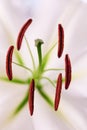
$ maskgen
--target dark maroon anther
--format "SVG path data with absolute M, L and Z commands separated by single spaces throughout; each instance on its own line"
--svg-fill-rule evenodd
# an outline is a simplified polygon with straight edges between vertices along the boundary
M 58 39 L 59 37 L 58 42 L 58 57 L 60 58 L 62 55 L 64 47 L 64 30 L 61 24 L 59 24 L 58 27 Z
M 32 22 L 32 19 L 29 19 L 23 26 L 20 31 L 17 39 L 17 50 L 20 50 L 23 38 L 26 31 L 29 26 Z
M 15 46 L 10 46 L 7 53 L 6 58 L 6 72 L 9 80 L 12 80 L 12 58 L 14 47 Z
M 68 89 L 71 81 L 71 64 L 70 59 L 68 54 L 66 54 L 65 57 L 65 89 Z
M 33 115 L 34 107 L 34 95 L 35 83 L 33 78 L 30 84 L 29 91 L 29 105 L 30 115 L 32 116 Z
M 60 73 L 57 80 L 56 91 L 55 96 L 54 107 L 55 111 L 57 111 L 59 104 L 61 95 L 62 83 L 62 74 Z

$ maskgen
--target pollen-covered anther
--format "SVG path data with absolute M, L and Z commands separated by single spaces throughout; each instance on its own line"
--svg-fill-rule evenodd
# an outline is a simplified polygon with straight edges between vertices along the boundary
M 62 85 L 62 74 L 60 73 L 57 80 L 56 91 L 55 96 L 54 107 L 55 111 L 57 111 L 59 104 L 61 95 Z
M 58 57 L 60 58 L 62 55 L 64 48 L 64 30 L 61 24 L 58 24 Z
M 30 84 L 29 91 L 29 105 L 30 115 L 32 116 L 33 115 L 34 107 L 34 95 L 35 83 L 35 82 L 33 78 Z
M 6 72 L 9 80 L 12 80 L 12 58 L 14 47 L 15 46 L 10 46 L 7 52 L 6 59 Z
M 65 89 L 68 89 L 71 81 L 71 71 L 72 73 L 71 68 L 71 62 L 68 54 L 66 54 L 65 57 Z
M 23 38 L 25 33 L 27 29 L 30 25 L 32 23 L 32 19 L 28 19 L 28 21 L 24 24 L 19 33 L 17 40 L 17 50 L 20 50 Z

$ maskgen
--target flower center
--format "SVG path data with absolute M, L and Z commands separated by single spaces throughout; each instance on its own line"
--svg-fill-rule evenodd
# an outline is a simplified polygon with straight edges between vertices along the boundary
M 50 68 L 46 69 L 46 65 L 48 64 L 49 58 L 51 55 L 52 50 L 54 49 L 57 44 L 56 43 L 52 45 L 52 46 L 43 57 L 42 54 L 42 49 L 41 47 L 44 42 L 40 39 L 36 39 L 35 41 L 35 45 L 37 49 L 38 59 L 38 67 L 36 67 L 36 66 L 33 55 L 28 42 L 25 36 L 26 29 L 29 27 L 32 22 L 32 19 L 29 19 L 23 26 L 20 31 L 17 40 L 17 49 L 14 53 L 16 52 L 16 58 L 18 59 L 18 63 L 12 61 L 12 57 L 14 48 L 14 46 L 10 46 L 8 52 L 7 51 L 6 62 L 6 72 L 9 80 L 12 80 L 12 82 L 19 83 L 20 83 L 20 81 L 19 79 L 14 80 L 14 78 L 12 76 L 12 63 L 24 69 L 25 69 L 31 73 L 31 75 L 28 80 L 24 81 L 25 82 L 21 81 L 21 82 L 25 84 L 29 84 L 29 89 L 26 95 L 23 100 L 16 109 L 13 115 L 18 113 L 21 108 L 25 105 L 27 101 L 29 102 L 29 106 L 30 114 L 31 116 L 33 114 L 34 106 L 34 91 L 36 87 L 42 97 L 47 101 L 47 103 L 53 107 L 54 105 L 54 109 L 57 110 L 59 105 L 61 95 L 62 85 L 63 78 L 62 77 L 62 73 L 60 73 L 58 74 L 58 78 L 55 80 L 51 80 L 51 78 L 42 75 L 48 71 L 60 71 L 65 70 L 65 79 L 64 77 L 65 85 L 65 89 L 68 89 L 69 86 L 71 81 L 71 62 L 68 54 L 65 55 L 65 69 L 59 68 Z M 26 44 L 30 55 L 32 60 L 33 70 L 32 69 L 28 67 L 23 64 L 23 60 L 22 59 L 17 51 L 19 51 L 21 48 L 23 38 L 25 38 Z M 58 51 L 57 55 L 59 59 L 62 55 L 64 47 L 64 30 L 61 24 L 59 24 L 58 27 Z M 39 81 L 43 79 L 44 79 L 48 81 L 55 89 L 56 87 L 55 98 L 54 102 L 51 100 L 47 93 L 45 93 L 43 89 L 43 84 Z M 21 60 L 22 62 L 20 62 Z

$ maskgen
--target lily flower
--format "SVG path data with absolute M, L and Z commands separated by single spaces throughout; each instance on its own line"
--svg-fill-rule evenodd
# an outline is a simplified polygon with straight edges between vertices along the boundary
M 41 46 L 44 42 L 40 39 L 36 39 L 35 41 L 35 45 L 37 48 L 38 57 L 39 65 L 40 66 L 36 67 L 34 58 L 32 54 L 32 52 L 29 45 L 27 40 L 25 36 L 25 38 L 27 46 L 28 49 L 31 57 L 34 69 L 28 68 L 28 67 L 21 64 L 16 63 L 12 61 L 13 54 L 14 48 L 14 46 L 10 46 L 7 53 L 6 58 L 6 72 L 9 80 L 12 80 L 13 76 L 12 75 L 12 63 L 19 66 L 24 67 L 22 68 L 26 69 L 32 73 L 33 74 L 29 77 L 28 82 L 30 84 L 29 91 L 29 103 L 30 115 L 33 115 L 34 105 L 34 93 L 35 85 L 40 94 L 46 99 L 49 104 L 49 105 L 53 106 L 53 104 L 49 97 L 42 91 L 43 87 L 41 83 L 40 83 L 42 79 L 46 79 L 47 80 L 55 87 L 54 80 L 53 82 L 50 78 L 43 76 L 43 73 L 51 71 L 63 70 L 61 69 L 55 68 L 51 68 L 45 69 L 48 62 L 51 51 L 53 50 L 56 45 L 57 44 L 53 44 L 52 46 L 47 52 L 43 58 L 42 55 L 42 51 Z M 69 54 L 66 54 L 65 59 L 65 89 L 69 89 L 68 88 L 71 81 L 71 64 L 70 59 L 68 55 Z M 19 51 L 21 48 L 23 39 L 26 31 L 32 22 L 32 19 L 29 19 L 23 26 L 19 33 L 17 40 L 17 50 Z M 60 23 L 59 25 L 58 30 L 59 37 L 58 48 L 58 57 L 60 58 L 62 56 L 64 44 L 64 30 Z M 60 74 L 57 81 L 56 94 L 55 98 L 55 102 L 54 109 L 57 110 L 58 108 L 62 86 L 62 74 Z M 16 110 L 17 111 L 21 104 L 20 104 Z M 25 82 L 27 83 L 26 80 Z M 26 97 L 28 97 L 27 95 Z M 26 99 L 27 101 L 27 98 Z
M 34 130 L 40 129 L 53 130 L 61 129 L 66 130 L 74 130 L 72 129 L 79 130 L 84 130 L 87 128 L 86 121 L 87 114 L 86 107 L 87 105 L 86 100 L 87 96 L 86 91 L 86 64 L 86 39 L 84 31 L 86 26 L 86 22 L 81 19 L 81 14 L 83 17 L 83 13 L 87 11 L 82 11 L 83 9 L 86 10 L 86 5 L 81 2 L 77 2 L 74 7 L 79 7 L 76 15 L 72 17 L 71 23 L 67 27 L 67 21 L 60 18 L 63 24 L 65 36 L 64 44 L 64 51 L 62 57 L 59 59 L 57 56 L 57 45 L 54 41 L 51 45 L 45 44 L 40 44 L 40 47 L 38 47 L 38 42 L 43 43 L 43 40 L 34 38 L 36 45 L 36 51 L 35 49 L 35 45 L 33 46 L 29 39 L 34 31 L 33 29 L 32 33 L 26 32 L 23 39 L 20 51 L 17 51 L 16 44 L 10 45 L 15 47 L 13 52 L 11 61 L 13 78 L 9 81 L 6 75 L 2 74 L 0 77 L 0 82 L 1 86 L 0 90 L 0 96 L 1 100 L 0 105 L 1 106 L 0 113 L 0 124 L 1 130 L 20 129 L 30 129 Z M 66 52 L 68 53 L 72 62 L 72 69 L 73 73 L 72 78 L 73 78 L 68 90 L 65 90 L 65 69 L 63 68 L 65 63 L 65 56 Z M 53 107 L 54 103 L 56 86 L 57 77 L 60 72 L 64 73 L 63 74 L 63 80 L 62 85 L 61 96 L 59 106 L 57 112 L 55 112 Z M 34 95 L 32 93 L 30 102 L 28 99 L 29 93 L 29 86 L 33 91 L 32 84 L 33 78 L 35 78 L 35 88 Z M 33 106 L 33 102 L 34 100 L 34 109 L 32 117 L 31 117 L 29 112 L 28 101 Z M 31 31 L 32 26 L 33 22 L 27 30 Z M 77 26 L 79 19 L 81 24 Z M 42 51 L 42 47 L 46 46 L 46 48 Z M 5 59 L 6 64 L 6 59 L 2 57 L 1 61 Z M 68 21 L 71 17 L 67 17 Z M 6 49 L 6 57 L 8 51 Z M 64 10 L 66 15 L 68 13 Z M 53 66 L 52 69 L 48 67 Z M 73 1 L 69 4 L 72 5 Z M 79 32 L 78 29 L 82 29 Z M 3 72 L 6 72 L 5 68 Z M 32 107 L 31 108 L 31 112 L 32 114 Z M 70 16 L 72 15 L 72 10 Z M 54 37 L 56 37 L 54 32 Z M 57 40 L 59 39 L 55 38 L 57 42 Z M 38 78 L 40 82 L 38 83 Z M 41 30 L 43 33 L 45 32 Z M 84 29 L 83 27 L 84 24 Z M 18 37 L 18 32 L 17 35 Z M 38 63 L 39 60 L 39 65 Z M 69 62 L 69 58 L 68 59 Z

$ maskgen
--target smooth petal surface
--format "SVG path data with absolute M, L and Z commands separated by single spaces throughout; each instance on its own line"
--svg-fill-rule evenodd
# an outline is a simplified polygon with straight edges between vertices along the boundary
M 25 87 L 21 85 L 17 87 L 17 85 L 15 85 L 8 83 L 9 84 L 5 83 L 1 83 L 0 81 L 0 87 L 1 85 L 0 90 L 0 129 L 3 130 L 10 130 L 14 129 L 12 130 L 19 129 L 33 129 L 33 126 L 32 121 L 29 117 L 28 110 L 28 104 L 23 108 L 25 109 L 22 109 L 20 113 L 17 113 L 19 114 L 14 117 L 15 118 L 10 119 L 10 117 L 12 113 L 17 106 L 23 99 L 24 95 L 25 96 L 27 90 L 28 90 L 27 86 L 25 89 Z M 22 125 L 21 123 L 22 121 Z M 26 126 L 27 124 L 27 128 Z
M 43 129 L 48 130 L 54 130 L 52 129 L 57 130 L 59 127 L 59 129 L 64 130 L 64 129 L 67 130 L 73 130 L 74 127 L 70 126 L 72 125 L 70 124 L 66 121 L 65 120 L 67 119 L 62 119 L 65 117 L 62 117 L 61 113 L 54 112 L 54 110 L 50 109 L 49 105 L 44 101 L 38 93 L 36 93 L 35 104 L 35 110 L 33 120 L 34 125 L 35 129 L 36 130 L 36 129 L 41 130 L 45 130 Z M 40 105 L 37 105 L 38 102 Z M 61 103 L 60 104 L 61 106 Z M 60 112 L 60 109 L 59 110 Z

